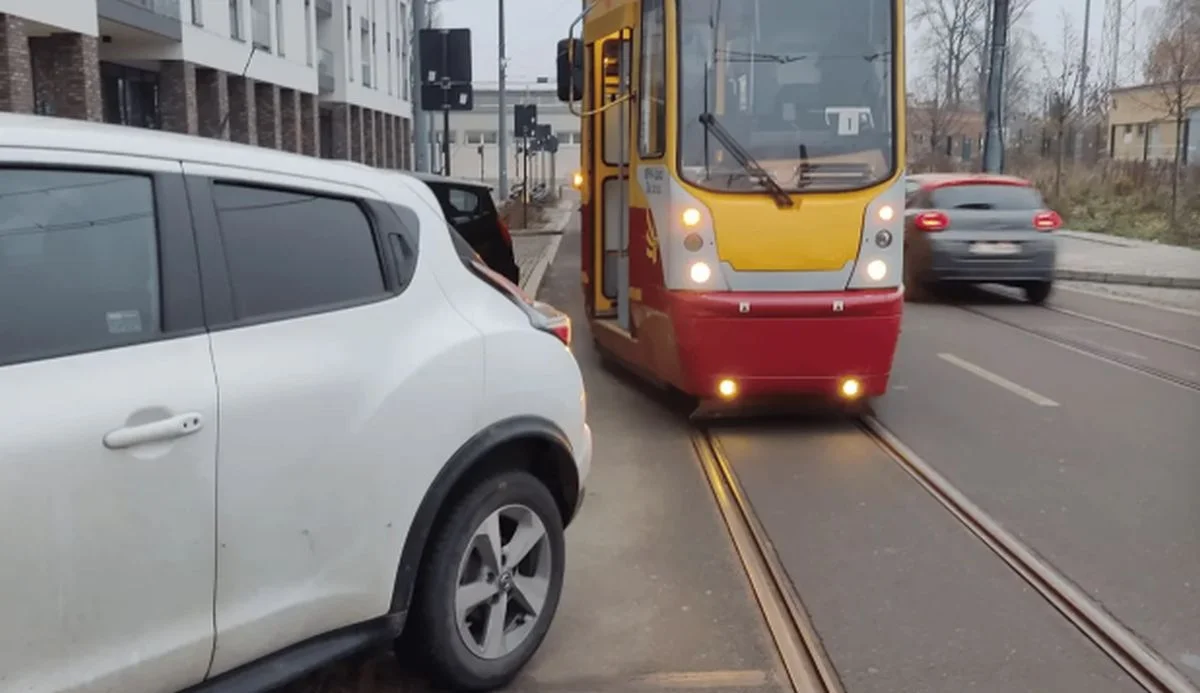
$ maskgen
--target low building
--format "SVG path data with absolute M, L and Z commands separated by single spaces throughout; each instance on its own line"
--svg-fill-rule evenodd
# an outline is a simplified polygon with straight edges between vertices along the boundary
M 1114 160 L 1135 161 L 1173 161 L 1178 143 L 1186 142 L 1182 152 L 1183 162 L 1192 165 L 1200 165 L 1200 80 L 1187 85 L 1184 100 L 1184 120 L 1182 129 L 1178 127 L 1175 109 L 1174 85 L 1142 85 L 1112 90 L 1108 117 L 1109 139 L 1109 154 Z
M 573 173 L 580 168 L 580 118 L 572 113 L 566 104 L 558 101 L 553 85 L 539 84 L 506 89 L 508 175 L 510 184 L 522 180 L 523 166 L 519 151 L 521 142 L 513 137 L 515 105 L 536 104 L 539 124 L 549 124 L 559 141 L 559 150 L 556 156 L 537 154 L 530 158 L 530 180 L 545 180 L 553 176 L 559 184 L 569 184 Z M 500 167 L 499 156 L 499 90 L 494 83 L 476 83 L 474 94 L 474 111 L 452 113 L 450 118 L 451 174 L 457 177 L 480 179 L 494 185 L 498 184 Z M 430 120 L 432 143 L 430 160 L 435 171 L 441 169 L 442 155 L 440 147 L 444 122 L 440 114 L 432 113 Z

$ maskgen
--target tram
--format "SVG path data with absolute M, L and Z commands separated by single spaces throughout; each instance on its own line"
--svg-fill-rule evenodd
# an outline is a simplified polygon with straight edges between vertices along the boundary
M 581 167 L 574 180 L 582 195 L 582 282 L 593 335 L 601 351 L 651 379 L 707 402 L 816 396 L 860 401 L 886 392 L 899 334 L 903 307 L 904 137 L 904 0 L 595 0 L 587 5 L 557 50 L 558 97 L 582 116 Z

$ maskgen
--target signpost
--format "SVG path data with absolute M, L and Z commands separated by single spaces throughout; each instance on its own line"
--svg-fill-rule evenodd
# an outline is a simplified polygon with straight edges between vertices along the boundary
M 420 92 L 420 109 L 426 111 L 441 111 L 443 116 L 441 144 L 443 162 L 442 175 L 450 175 L 451 170 L 450 123 L 450 111 L 473 111 L 473 97 L 471 59 L 471 35 L 469 29 L 420 29 L 419 34 L 419 57 L 422 68 Z

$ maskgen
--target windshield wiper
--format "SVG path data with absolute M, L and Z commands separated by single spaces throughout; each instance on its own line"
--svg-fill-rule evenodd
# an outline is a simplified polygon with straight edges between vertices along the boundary
M 717 120 L 713 114 L 706 112 L 699 116 L 699 121 L 725 148 L 742 167 L 750 177 L 758 181 L 767 188 L 778 208 L 786 208 L 794 206 L 794 202 L 781 185 L 753 159 L 753 158 Z

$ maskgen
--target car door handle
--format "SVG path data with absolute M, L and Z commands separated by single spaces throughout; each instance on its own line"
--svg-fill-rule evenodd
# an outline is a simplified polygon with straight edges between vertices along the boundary
M 203 419 L 200 413 L 188 413 L 140 425 L 123 427 L 112 431 L 105 435 L 103 441 L 105 446 L 110 449 L 123 449 L 142 444 L 172 440 L 195 433 L 203 427 Z

